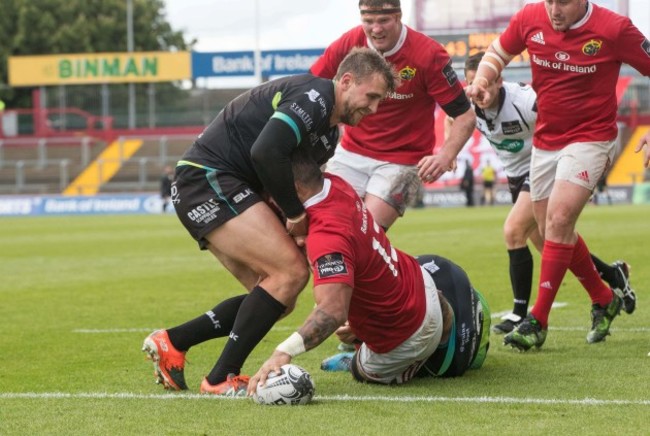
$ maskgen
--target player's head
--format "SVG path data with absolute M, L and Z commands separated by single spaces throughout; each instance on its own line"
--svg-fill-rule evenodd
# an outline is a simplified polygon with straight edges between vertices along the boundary
M 546 10 L 552 26 L 557 31 L 566 31 L 574 24 L 582 19 L 586 15 L 588 4 L 587 6 L 588 0 L 544 0 Z
M 298 146 L 292 153 L 291 158 L 292 169 L 296 190 L 301 201 L 306 200 L 322 189 L 323 177 L 320 167 L 316 161 L 309 155 L 308 151 Z
M 401 34 L 402 28 L 401 20 L 402 16 L 400 0 L 360 0 L 359 4 L 362 26 L 367 37 L 374 47 L 379 51 L 383 53 L 391 50 L 396 46 Z
M 335 121 L 354 126 L 358 124 L 363 117 L 376 112 L 380 101 L 384 99 L 388 93 L 394 92 L 399 83 L 399 77 L 393 66 L 382 56 L 372 49 L 359 47 L 350 51 L 340 64 L 334 79 L 337 84 L 335 107 Z
M 502 85 L 502 79 L 500 76 L 496 81 L 487 87 L 489 94 L 489 98 L 482 102 L 472 101 L 475 105 L 483 109 L 495 107 L 499 105 L 499 90 Z M 485 53 L 482 51 L 470 56 L 466 59 L 464 68 L 465 78 L 468 86 L 472 84 L 476 75 L 478 68 L 478 66 Z

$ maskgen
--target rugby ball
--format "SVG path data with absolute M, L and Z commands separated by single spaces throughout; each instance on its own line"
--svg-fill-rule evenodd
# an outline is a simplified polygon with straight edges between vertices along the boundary
M 279 375 L 271 371 L 264 385 L 258 384 L 255 394 L 252 397 L 255 402 L 259 404 L 270 405 L 303 405 L 309 403 L 314 395 L 315 387 L 310 374 L 302 368 L 293 364 L 286 364 L 281 367 Z

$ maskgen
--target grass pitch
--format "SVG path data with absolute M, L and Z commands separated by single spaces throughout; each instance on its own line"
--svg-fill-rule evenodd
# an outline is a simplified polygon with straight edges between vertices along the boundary
M 192 390 L 186 393 L 169 393 L 153 383 L 152 367 L 140 350 L 143 338 L 153 329 L 173 326 L 212 308 L 219 301 L 242 291 L 236 282 L 208 253 L 200 252 L 174 215 L 17 218 L 0 219 L 0 434 L 129 434 L 280 435 L 307 434 L 407 435 L 452 434 L 647 434 L 650 409 L 650 310 L 647 285 L 650 281 L 647 248 L 650 235 L 650 206 L 587 206 L 578 226 L 592 252 L 608 262 L 621 258 L 632 264 L 632 282 L 639 300 L 635 314 L 617 317 L 606 343 L 588 345 L 584 339 L 590 326 L 588 297 L 573 276 L 567 275 L 556 301 L 564 304 L 552 311 L 548 338 L 542 350 L 519 353 L 501 345 L 501 337 L 492 334 L 490 352 L 483 368 L 456 379 L 423 379 L 397 388 L 356 384 L 348 374 L 320 372 L 319 360 L 337 351 L 334 338 L 293 361 L 311 372 L 317 387 L 314 403 L 303 407 L 265 407 L 246 399 L 230 400 L 198 396 L 198 384 L 217 359 L 225 341 L 219 339 L 193 348 L 188 355 L 186 378 Z M 494 314 L 512 308 L 507 259 L 501 230 L 508 208 L 410 209 L 388 234 L 394 245 L 412 254 L 436 253 L 451 258 L 466 269 L 474 285 L 484 293 Z M 304 291 L 296 311 L 272 330 L 248 359 L 243 372 L 253 374 L 276 346 L 298 327 L 314 305 L 310 288 Z M 536 279 L 540 257 L 535 253 Z

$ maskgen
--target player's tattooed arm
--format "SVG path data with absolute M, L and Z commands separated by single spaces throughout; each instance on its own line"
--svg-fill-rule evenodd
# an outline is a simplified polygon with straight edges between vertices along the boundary
M 340 316 L 334 316 L 321 309 L 317 306 L 312 312 L 298 332 L 304 340 L 305 350 L 309 350 L 316 347 L 336 331 L 338 327 L 342 324 Z

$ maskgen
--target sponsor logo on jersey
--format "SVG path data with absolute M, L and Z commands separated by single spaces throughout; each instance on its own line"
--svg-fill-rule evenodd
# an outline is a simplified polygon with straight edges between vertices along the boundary
M 498 143 L 491 141 L 489 142 L 495 146 L 498 150 L 507 151 L 513 153 L 517 153 L 521 151 L 524 147 L 524 140 L 520 139 L 506 139 Z
M 515 121 L 505 121 L 501 123 L 502 131 L 504 135 L 512 135 L 523 132 L 523 128 L 518 120 L 513 120 Z
M 310 101 L 315 102 L 313 103 L 317 102 L 317 99 L 320 95 L 321 94 L 317 91 L 313 89 L 312 89 L 304 93 L 308 96 L 308 97 Z
M 327 109 L 325 101 L 318 91 L 312 89 L 309 91 L 304 93 L 308 96 L 308 97 L 311 102 L 320 104 L 321 109 L 321 114 L 323 117 L 327 114 Z
M 582 47 L 582 52 L 586 55 L 591 56 L 595 56 L 600 50 L 602 46 L 602 41 L 598 40 L 593 40 L 593 39 L 588 42 Z
M 560 52 L 556 52 L 555 57 L 560 61 L 565 61 L 569 60 L 570 56 L 568 53 L 561 51 Z
M 321 145 L 327 151 L 331 150 L 331 149 L 333 145 L 332 144 L 326 135 L 324 135 L 318 136 L 317 134 L 312 132 L 309 136 L 310 142 L 313 148 L 314 147 Z
M 532 36 L 531 39 L 532 41 L 542 45 L 545 45 L 545 41 L 544 39 L 543 32 L 540 31 Z
M 641 45 L 642 48 L 649 57 L 650 57 L 650 41 L 647 39 L 645 39 L 643 43 Z
M 391 92 L 387 94 L 387 98 L 388 98 L 396 100 L 404 100 L 409 99 L 414 97 L 413 93 L 406 94 L 402 94 L 395 92 Z
M 399 75 L 402 80 L 410 80 L 414 78 L 416 73 L 416 69 L 409 66 L 405 66 L 402 70 L 399 71 Z
M 303 122 L 308 131 L 310 131 L 313 125 L 313 121 L 310 115 L 298 104 L 294 102 L 290 105 L 290 110 L 296 114 Z
M 358 211 L 362 214 L 362 224 L 360 229 L 363 234 L 367 234 L 368 230 L 368 215 L 367 210 L 365 204 L 361 205 L 360 204 L 359 202 L 356 202 L 356 207 Z
M 209 199 L 209 200 L 197 206 L 191 210 L 187 214 L 188 218 L 193 221 L 199 223 L 207 224 L 215 219 L 220 208 L 215 199 Z
M 447 82 L 450 87 L 455 85 L 457 83 L 458 79 L 458 78 L 454 69 L 452 65 L 452 63 L 451 59 L 450 59 L 446 66 L 443 68 L 442 72 Z
M 435 262 L 435 260 L 431 260 L 431 261 L 424 264 L 422 266 L 425 270 L 431 274 L 433 274 L 440 270 L 440 268 Z
M 343 255 L 339 253 L 333 253 L 322 256 L 316 260 L 316 269 L 318 273 L 319 278 L 325 278 L 340 275 L 347 275 L 348 273 L 347 267 L 343 259 Z

